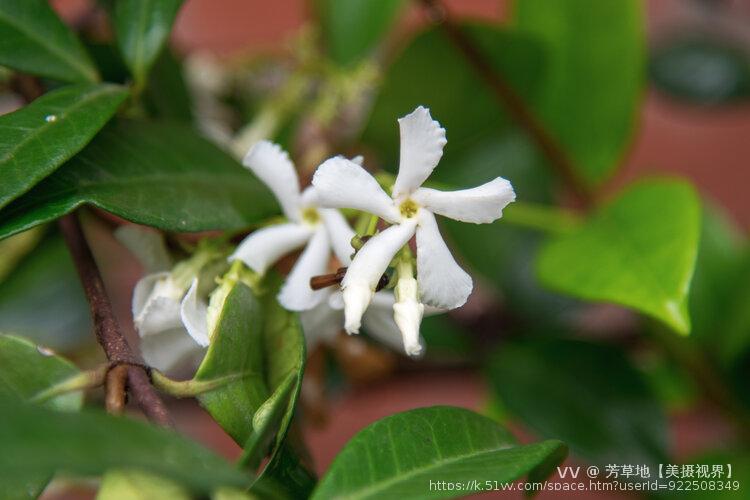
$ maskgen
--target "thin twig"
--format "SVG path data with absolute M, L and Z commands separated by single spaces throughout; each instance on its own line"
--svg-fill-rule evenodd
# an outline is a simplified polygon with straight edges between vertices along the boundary
M 75 264 L 87 298 L 89 303 L 97 339 L 114 368 L 118 365 L 127 365 L 128 389 L 147 417 L 154 422 L 161 425 L 170 426 L 172 422 L 165 405 L 152 387 L 148 373 L 140 357 L 133 353 L 123 335 L 116 320 L 100 274 L 94 258 L 88 245 L 76 214 L 69 214 L 60 219 L 59 225 Z
M 108 412 L 116 415 L 121 414 L 124 410 L 126 402 L 126 390 L 128 375 L 128 365 L 124 364 L 119 364 L 109 369 L 106 376 L 105 389 L 105 406 Z
M 549 163 L 580 204 L 587 208 L 594 204 L 594 196 L 591 189 L 579 176 L 569 156 L 552 135 L 548 132 L 526 104 L 523 99 L 491 64 L 476 44 L 462 30 L 439 0 L 421 0 L 433 21 L 441 28 L 449 40 L 492 91 L 495 97 L 536 144 Z

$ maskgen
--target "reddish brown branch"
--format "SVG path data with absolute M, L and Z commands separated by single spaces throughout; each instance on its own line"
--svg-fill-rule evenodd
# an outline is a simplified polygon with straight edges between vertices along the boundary
M 59 225 L 76 267 L 90 306 L 95 332 L 99 343 L 113 366 L 112 370 L 119 370 L 118 365 L 127 365 L 127 385 L 128 389 L 147 417 L 153 422 L 167 426 L 172 425 L 172 421 L 164 404 L 151 385 L 149 376 L 139 356 L 134 354 L 124 337 L 117 323 L 99 271 L 92 253 L 87 243 L 79 221 L 75 214 L 70 214 L 60 219 Z M 106 381 L 118 384 L 117 378 L 108 376 Z M 117 406 L 115 394 L 108 394 L 108 400 L 112 397 L 112 403 Z
M 592 192 L 578 174 L 570 158 L 553 136 L 548 132 L 526 104 L 523 99 L 491 64 L 476 44 L 464 33 L 439 0 L 421 0 L 433 21 L 439 25 L 449 40 L 492 91 L 494 95 L 519 126 L 523 128 L 541 151 L 549 163 L 567 187 L 582 205 L 589 207 L 594 201 Z

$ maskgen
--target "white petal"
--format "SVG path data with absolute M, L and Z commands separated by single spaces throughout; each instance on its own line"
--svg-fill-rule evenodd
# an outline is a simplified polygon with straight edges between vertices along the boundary
M 180 315 L 180 300 L 184 291 L 176 286 L 168 273 L 156 273 L 145 276 L 137 283 L 134 290 L 132 306 L 134 324 L 140 336 L 146 336 L 182 326 Z
M 395 254 L 407 243 L 414 233 L 415 229 L 415 223 L 413 219 L 390 227 L 372 237 L 357 253 L 347 271 L 342 283 L 343 297 L 345 305 L 345 325 L 347 332 L 356 334 L 359 330 L 362 316 L 368 305 L 379 281 Z
M 251 148 L 243 159 L 243 165 L 250 169 L 257 177 L 269 187 L 279 202 L 286 217 L 294 221 L 299 221 L 299 200 L 300 196 L 299 181 L 296 170 L 287 153 L 278 145 L 268 141 L 260 141 Z
M 168 374 L 181 368 L 194 370 L 198 365 L 205 354 L 205 349 L 198 345 L 187 333 L 183 327 L 181 327 L 161 332 L 157 335 L 151 335 L 141 339 L 140 348 L 144 360 L 148 365 Z
M 312 351 L 314 347 L 321 343 L 330 344 L 334 342 L 337 336 L 343 328 L 343 314 L 341 310 L 332 308 L 329 304 L 327 300 L 323 299 L 315 308 L 300 313 L 300 319 L 305 337 L 308 351 Z M 341 295 L 337 291 L 336 295 Z
M 265 227 L 253 232 L 242 241 L 233 254 L 229 257 L 229 261 L 240 260 L 257 273 L 264 274 L 268 268 L 286 254 L 304 245 L 312 235 L 313 229 L 305 224 L 286 223 Z
M 444 129 L 431 117 L 428 109 L 419 106 L 411 113 L 398 120 L 401 139 L 399 169 L 393 190 L 394 199 L 410 194 L 428 178 L 442 157 L 444 147 L 447 142 Z
M 202 347 L 207 347 L 210 342 L 210 338 L 208 330 L 207 308 L 207 304 L 198 297 L 198 279 L 194 279 L 190 287 L 181 304 L 181 319 L 189 335 Z
M 378 216 L 390 222 L 395 222 L 399 220 L 400 215 L 391 198 L 386 194 L 372 175 L 354 162 L 339 156 L 329 159 L 319 166 L 313 177 L 312 184 L 316 189 L 321 206 L 331 208 L 349 208 L 361 210 Z
M 374 294 L 370 307 L 362 318 L 363 326 L 368 334 L 380 342 L 401 353 L 406 353 L 404 346 L 404 341 L 401 332 L 394 319 L 394 312 L 393 307 L 395 303 L 395 298 L 392 292 L 381 291 Z M 420 336 L 419 341 L 420 346 L 425 345 L 423 340 Z
M 335 209 L 319 209 L 319 213 L 323 220 L 324 225 L 327 231 L 331 246 L 337 258 L 344 266 L 348 266 L 351 261 L 351 257 L 355 250 L 351 245 L 352 239 L 356 234 L 339 210 Z
M 302 254 L 296 262 L 287 278 L 278 296 L 278 301 L 284 308 L 294 311 L 301 311 L 310 309 L 318 304 L 326 295 L 323 290 L 313 290 L 310 286 L 310 279 L 314 276 L 325 274 L 327 270 L 328 262 L 330 258 L 330 245 L 326 229 L 320 224 Z
M 424 306 L 415 300 L 410 299 L 405 301 L 400 301 L 393 305 L 394 319 L 402 335 L 404 351 L 410 356 L 418 356 L 423 352 L 423 347 L 420 341 L 419 330 L 424 310 Z
M 420 205 L 435 213 L 460 221 L 474 223 L 490 223 L 502 217 L 502 209 L 515 200 L 515 194 L 510 182 L 505 179 L 499 177 L 491 181 L 475 188 L 448 192 L 427 188 L 420 188 L 414 193 L 413 198 Z
M 419 225 L 416 230 L 417 240 L 417 271 L 419 288 L 422 302 L 440 308 L 451 309 L 459 307 L 465 303 L 473 288 L 472 279 L 455 261 L 450 251 L 443 240 L 433 214 L 426 210 L 420 210 L 419 219 Z
M 133 224 L 128 224 L 119 227 L 115 230 L 114 234 L 117 240 L 125 246 L 137 259 L 142 266 L 150 273 L 169 270 L 172 265 L 170 256 L 165 244 L 163 234 L 153 229 Z

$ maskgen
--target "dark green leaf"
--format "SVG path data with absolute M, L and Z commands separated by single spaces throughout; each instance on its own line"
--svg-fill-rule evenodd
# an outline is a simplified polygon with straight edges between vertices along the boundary
M 519 445 L 509 432 L 493 420 L 465 409 L 440 406 L 413 410 L 395 414 L 375 422 L 358 433 L 337 456 L 314 491 L 312 499 L 421 498 L 450 498 L 477 491 L 488 481 L 499 484 L 513 481 L 542 467 L 546 472 L 552 462 L 561 463 L 567 451 L 562 443 L 551 440 L 528 445 Z M 429 488 L 431 481 L 463 482 L 468 488 L 463 491 L 448 491 Z M 477 485 L 472 488 L 471 481 L 477 481 Z
M 540 437 L 556 437 L 569 445 L 573 453 L 599 464 L 616 463 L 659 464 L 665 459 L 665 437 L 667 433 L 665 418 L 644 380 L 617 348 L 571 340 L 550 339 L 537 341 L 503 345 L 490 360 L 488 371 L 492 385 L 505 408 Z
M 87 85 L 65 87 L 45 95 L 20 110 L 0 117 L 0 175 L 4 181 L 0 185 L 0 208 L 27 191 L 82 149 L 107 122 L 128 94 L 125 88 L 113 85 Z
M 643 89 L 645 59 L 644 40 L 644 22 L 641 2 L 628 0 L 613 2 L 594 0 L 521 0 L 516 2 L 516 18 L 519 31 L 535 36 L 545 44 L 549 68 L 543 79 L 542 96 L 534 102 L 536 111 L 570 156 L 584 178 L 593 183 L 603 180 L 617 167 L 633 134 Z
M 403 0 L 316 0 L 315 4 L 325 44 L 330 57 L 337 63 L 343 66 L 350 65 L 357 62 L 370 54 L 390 28 L 404 4 Z
M 214 391 L 199 396 L 200 402 L 235 441 L 242 446 L 247 446 L 245 460 L 251 465 L 256 465 L 259 457 L 268 456 L 270 447 L 270 461 L 264 470 L 274 476 L 289 474 L 295 476 L 284 485 L 291 488 L 291 481 L 300 483 L 298 490 L 306 487 L 302 477 L 306 474 L 290 454 L 284 439 L 292 419 L 301 384 L 305 357 L 304 340 L 297 316 L 285 310 L 275 300 L 278 283 L 273 284 L 261 299 L 256 298 L 248 287 L 239 282 L 233 285 L 224 302 L 208 353 L 195 376 L 196 380 L 209 380 L 221 377 L 241 375 L 239 379 Z
M 93 82 L 98 80 L 98 75 L 84 49 L 73 33 L 62 23 L 50 6 L 48 0 L 0 0 L 0 64 L 32 74 L 52 78 L 57 80 L 74 82 L 85 81 Z
M 63 380 L 78 373 L 78 369 L 66 360 L 22 338 L 0 334 L 0 400 L 7 404 L 16 404 L 31 399 L 38 393 Z M 38 470 L 13 476 L 5 477 L 0 476 L 0 498 L 11 500 L 37 497 L 48 484 L 52 470 Z M 83 400 L 82 393 L 70 393 L 52 399 L 46 402 L 47 407 L 70 411 L 80 410 Z
M 263 351 L 257 347 L 262 346 L 263 327 L 262 312 L 260 305 L 250 289 L 242 283 L 236 283 L 226 298 L 209 349 L 194 378 L 199 381 L 210 380 L 225 377 L 241 377 L 216 390 L 201 395 L 197 398 L 213 417 L 232 438 L 241 445 L 247 441 L 253 429 L 253 416 L 269 395 L 268 387 L 263 375 L 264 371 Z
M 613 302 L 634 308 L 662 321 L 680 333 L 686 334 L 691 330 L 687 301 L 696 258 L 700 228 L 700 201 L 692 187 L 683 181 L 643 181 L 629 188 L 610 203 L 595 213 L 580 229 L 553 239 L 542 249 L 537 262 L 537 271 L 542 282 L 552 289 L 587 300 Z
M 174 55 L 169 50 L 165 50 L 157 60 L 149 75 L 148 83 L 144 91 L 144 103 L 153 116 L 163 119 L 191 122 L 192 118 L 190 98 L 183 75 L 183 67 Z
M 64 242 L 57 234 L 46 237 L 16 268 L 0 285 L 0 331 L 16 332 L 37 342 L 59 350 L 68 351 L 77 347 L 90 338 L 91 330 L 90 312 L 74 266 Z
M 148 71 L 160 53 L 162 48 L 170 33 L 173 22 L 183 0 L 129 0 L 117 2 L 115 6 L 114 24 L 119 47 L 124 59 L 137 83 L 144 85 Z
M 229 156 L 182 124 L 122 120 L 108 125 L 88 147 L 29 192 L 0 211 L 0 239 L 66 214 L 83 204 L 89 203 L 133 222 L 174 231 L 199 231 L 215 229 L 240 229 L 276 212 L 276 205 L 267 189 L 250 173 Z
M 650 76 L 658 88 L 674 97 L 699 104 L 724 104 L 750 97 L 750 56 L 747 51 L 719 39 L 690 36 L 686 38 L 674 40 L 656 50 L 652 56 L 650 64 Z
M 241 487 L 249 484 L 249 478 L 220 458 L 202 447 L 172 432 L 123 417 L 114 417 L 98 412 L 65 413 L 3 401 L 3 410 L 0 414 L 0 440 L 3 444 L 3 452 L 0 456 L 0 482 L 17 474 L 28 474 L 53 470 L 74 475 L 99 475 L 112 468 L 129 468 L 142 470 L 174 480 L 193 489 L 205 492 L 224 485 Z

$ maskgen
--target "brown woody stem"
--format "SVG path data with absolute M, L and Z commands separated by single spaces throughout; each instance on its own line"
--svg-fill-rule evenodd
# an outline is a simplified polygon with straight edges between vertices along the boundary
M 93 255 L 89 247 L 79 221 L 75 214 L 69 214 L 59 220 L 59 225 L 77 270 L 90 306 L 96 337 L 110 362 L 114 365 L 107 377 L 107 403 L 117 406 L 116 399 L 121 397 L 124 403 L 125 386 L 148 418 L 155 423 L 166 426 L 171 426 L 172 422 L 166 407 L 152 386 L 149 375 L 140 358 L 131 349 L 124 337 L 116 320 L 99 271 Z M 121 396 L 110 392 L 116 390 L 120 381 L 126 382 L 122 374 L 127 370 L 127 384 L 122 383 Z

